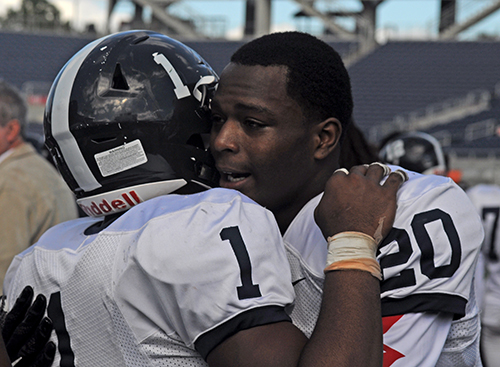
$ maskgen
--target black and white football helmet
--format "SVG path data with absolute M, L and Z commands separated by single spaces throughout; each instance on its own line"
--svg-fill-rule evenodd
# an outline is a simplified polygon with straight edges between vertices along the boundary
M 429 134 L 421 132 L 405 132 L 394 136 L 388 139 L 379 150 L 379 157 L 382 162 L 399 166 L 418 173 L 429 174 L 445 175 L 447 168 L 445 157 L 440 144 L 437 139 Z
M 49 93 L 44 116 L 44 130 L 46 145 L 64 179 L 76 195 L 78 203 L 85 213 L 92 216 L 106 215 L 126 210 L 139 202 L 175 191 L 190 182 L 209 188 L 218 185 L 218 174 L 205 143 L 210 130 L 209 104 L 219 78 L 209 65 L 194 51 L 183 44 L 164 35 L 150 31 L 127 31 L 106 36 L 87 45 L 72 57 L 58 74 Z

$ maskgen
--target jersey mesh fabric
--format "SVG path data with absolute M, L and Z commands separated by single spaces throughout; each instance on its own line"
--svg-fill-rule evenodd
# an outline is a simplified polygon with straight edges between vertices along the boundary
M 289 313 L 293 323 L 309 338 L 314 330 L 315 325 L 319 314 L 322 295 L 322 289 L 324 280 L 316 277 L 302 268 L 300 260 L 296 253 L 291 249 L 287 247 L 287 257 L 290 264 L 292 275 L 292 281 L 294 285 L 294 289 L 296 296 L 296 300 L 293 306 Z
M 163 333 L 159 332 L 146 339 L 142 344 L 142 351 L 148 355 L 151 365 L 161 367 L 205 367 L 209 365 L 198 355 L 193 355 L 193 351 L 181 342 L 169 337 Z M 163 355 L 170 358 L 158 358 Z M 135 366 L 134 364 L 130 364 L 130 366 Z
M 103 236 L 91 246 L 87 247 L 72 276 L 62 291 L 62 302 L 64 309 L 74 311 L 66 315 L 66 322 L 69 330 L 75 330 L 74 335 L 78 335 L 78 339 L 72 341 L 79 344 L 77 350 L 81 351 L 75 361 L 77 365 L 96 366 L 102 363 L 102 357 L 106 356 L 109 365 L 125 365 L 121 346 L 129 346 L 133 337 L 129 332 L 120 332 L 120 338 L 115 337 L 113 316 L 120 316 L 113 312 L 111 297 L 111 266 L 115 255 L 116 247 L 119 242 L 119 236 Z M 139 354 L 136 346 L 133 354 Z M 130 354 L 131 350 L 126 350 L 126 354 Z M 146 365 L 140 362 L 139 366 Z
M 112 317 L 114 328 L 114 332 L 118 340 L 120 340 L 120 344 L 123 355 L 123 359 L 125 360 L 127 366 L 132 366 L 143 367 L 150 366 L 150 364 L 144 353 L 138 350 L 137 345 L 130 329 L 119 309 L 115 304 L 111 304 L 110 311 Z
M 481 359 L 479 353 L 479 345 L 481 329 L 479 318 L 479 313 L 476 301 L 474 286 L 474 282 L 472 282 L 471 289 L 471 296 L 466 308 L 466 316 L 458 320 L 453 321 L 442 352 L 438 361 L 436 367 L 458 366 L 469 367 L 478 367 L 482 366 Z

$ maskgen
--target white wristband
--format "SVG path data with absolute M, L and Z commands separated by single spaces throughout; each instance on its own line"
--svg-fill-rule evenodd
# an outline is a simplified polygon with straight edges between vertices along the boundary
M 359 232 L 342 232 L 327 238 L 328 244 L 327 266 L 338 261 L 349 260 L 361 258 L 367 258 L 376 260 L 376 253 L 378 245 L 374 238 L 366 234 Z

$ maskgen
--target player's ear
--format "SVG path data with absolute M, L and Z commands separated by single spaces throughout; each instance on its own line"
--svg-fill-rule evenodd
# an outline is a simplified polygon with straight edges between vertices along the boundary
M 332 117 L 327 119 L 320 122 L 316 127 L 315 137 L 316 141 L 314 158 L 319 159 L 323 159 L 327 157 L 339 146 L 339 142 L 342 131 L 342 126 L 339 120 Z

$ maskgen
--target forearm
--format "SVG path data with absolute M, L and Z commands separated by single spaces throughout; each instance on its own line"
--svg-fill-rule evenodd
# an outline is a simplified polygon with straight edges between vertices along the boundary
M 310 340 L 306 340 L 305 336 L 290 323 L 285 322 L 242 330 L 222 343 L 209 354 L 207 361 L 211 367 L 255 366 L 292 367 L 296 366 L 313 367 L 330 366 L 373 367 L 382 365 L 382 325 L 381 318 L 379 281 L 368 272 L 355 270 L 330 271 L 326 275 L 322 307 L 317 324 Z
M 324 287 L 324 293 L 321 311 L 314 331 L 310 339 L 304 348 L 300 360 L 300 366 L 332 366 L 331 361 L 335 361 L 335 366 L 381 366 L 383 355 L 381 310 L 379 281 L 368 272 L 353 270 L 327 272 Z

